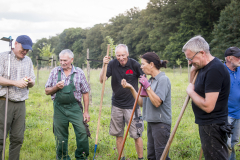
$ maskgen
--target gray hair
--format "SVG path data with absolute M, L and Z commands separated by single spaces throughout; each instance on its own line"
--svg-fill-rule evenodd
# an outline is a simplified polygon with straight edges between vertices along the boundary
M 206 52 L 206 53 L 210 53 L 209 49 L 209 45 L 206 41 L 202 36 L 198 35 L 199 36 L 196 36 L 192 38 L 183 46 L 182 51 L 183 52 L 185 52 L 187 49 L 192 51 L 193 52 L 197 52 L 202 50 Z
M 124 44 L 120 44 L 116 46 L 115 49 L 115 55 L 119 47 L 120 48 L 122 47 L 125 48 L 126 52 L 129 53 L 128 51 L 128 47 Z
M 65 49 L 63 50 L 59 53 L 59 57 L 62 55 L 68 54 L 69 58 L 74 58 L 74 56 L 73 52 L 69 49 Z

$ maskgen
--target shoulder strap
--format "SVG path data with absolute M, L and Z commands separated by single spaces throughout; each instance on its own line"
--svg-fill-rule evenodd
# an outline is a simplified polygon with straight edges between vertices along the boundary
M 139 106 L 136 106 L 135 113 L 134 111 L 135 114 L 135 116 L 134 121 L 135 119 L 138 123 L 141 118 L 138 116 L 138 109 L 140 109 Z
M 61 70 L 59 70 L 58 73 L 58 82 L 61 81 Z
M 74 79 L 75 72 L 71 75 L 70 82 L 71 84 L 73 81 L 73 77 Z
M 75 73 L 74 71 L 73 74 L 72 74 L 70 79 L 70 83 L 73 83 L 73 80 Z M 74 67 L 75 69 L 76 71 L 76 67 Z

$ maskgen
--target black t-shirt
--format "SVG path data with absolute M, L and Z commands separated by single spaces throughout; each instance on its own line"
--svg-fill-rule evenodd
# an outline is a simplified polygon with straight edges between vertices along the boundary
M 138 90 L 138 77 L 139 79 L 140 75 L 143 75 L 143 72 L 140 67 L 140 64 L 136 61 L 134 59 L 128 58 L 128 60 L 125 66 L 124 67 L 119 63 L 117 59 L 111 60 L 108 65 L 107 70 L 106 76 L 109 78 L 111 76 L 112 76 L 111 80 L 111 84 L 113 92 L 112 99 L 112 105 L 123 109 L 132 109 L 135 101 L 134 97 L 132 95 L 131 91 L 122 87 L 121 82 L 122 79 L 126 79 L 126 81 L 134 87 L 137 92 Z
M 230 90 L 230 77 L 228 72 L 226 68 L 220 60 L 216 58 L 215 57 L 212 61 L 207 64 L 204 68 L 200 69 L 195 84 L 195 92 L 202 97 L 205 98 L 205 93 L 214 92 L 219 92 L 219 95 L 214 109 L 211 113 L 207 113 L 198 107 L 192 102 L 192 105 L 193 111 L 195 115 L 195 123 L 202 125 L 213 124 L 217 124 L 221 123 L 225 121 L 227 124 L 228 108 L 228 98 Z

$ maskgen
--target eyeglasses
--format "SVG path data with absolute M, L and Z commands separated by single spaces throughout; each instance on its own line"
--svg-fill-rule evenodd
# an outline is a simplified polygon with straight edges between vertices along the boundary
M 201 51 L 199 51 L 191 58 L 187 58 L 185 59 L 191 62 L 192 62 L 193 58 Z

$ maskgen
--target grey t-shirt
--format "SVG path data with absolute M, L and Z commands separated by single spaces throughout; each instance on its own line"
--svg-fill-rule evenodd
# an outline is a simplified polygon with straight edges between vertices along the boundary
M 164 72 L 160 72 L 157 76 L 153 78 L 152 76 L 149 80 L 149 81 L 151 85 L 151 89 L 155 92 L 163 102 L 162 103 L 159 107 L 155 107 L 151 102 L 150 98 L 148 97 L 143 97 L 143 119 L 147 121 L 148 122 L 162 122 L 171 125 L 171 84 L 169 79 L 165 74 Z

